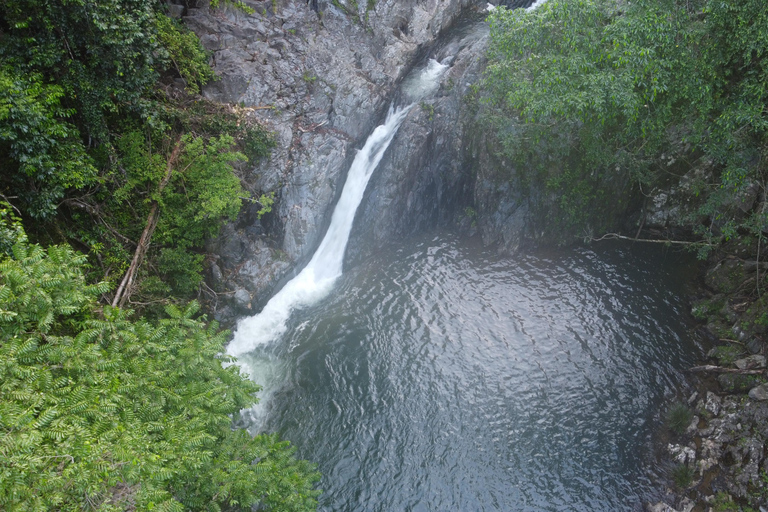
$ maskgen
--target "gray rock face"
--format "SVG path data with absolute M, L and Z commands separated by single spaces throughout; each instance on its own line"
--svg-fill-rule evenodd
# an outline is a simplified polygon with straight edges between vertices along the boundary
M 652 505 L 650 504 L 647 505 L 646 510 L 648 512 L 678 512 L 678 510 L 663 502 L 660 502 Z
M 696 504 L 706 510 L 705 503 L 712 503 L 713 495 L 723 492 L 743 501 L 756 509 L 763 504 L 761 496 L 767 487 L 761 475 L 768 465 L 768 461 L 765 456 L 768 445 L 768 430 L 765 426 L 768 419 L 768 392 L 762 384 L 750 392 L 750 400 L 743 402 L 741 398 L 733 396 L 720 397 L 709 391 L 695 405 L 701 419 L 701 426 L 690 428 L 686 434 L 691 441 L 687 446 L 672 445 L 668 448 L 670 459 L 688 464 L 695 468 L 697 481 L 708 482 L 703 487 L 690 490 L 685 494 L 696 493 Z
M 735 366 L 739 369 L 744 370 L 758 368 L 766 368 L 766 360 L 765 356 L 761 355 L 753 355 L 745 358 L 740 359 L 734 362 Z
M 276 192 L 274 211 L 261 224 L 262 229 L 248 230 L 248 222 L 258 224 L 247 211 L 239 221 L 240 230 L 233 227 L 210 249 L 223 257 L 218 263 L 227 287 L 248 289 L 256 302 L 261 302 L 280 277 L 292 266 L 308 259 L 321 237 L 353 156 L 354 147 L 361 145 L 386 108 L 397 85 L 425 49 L 465 10 L 486 4 L 477 0 L 378 0 L 370 10 L 367 2 L 348 2 L 281 0 L 273 3 L 247 0 L 246 4 L 257 11 L 252 15 L 230 9 L 189 9 L 184 20 L 200 37 L 204 46 L 211 51 L 214 68 L 221 78 L 204 88 L 206 98 L 248 106 L 275 136 L 277 144 L 270 158 L 246 174 L 245 183 L 254 192 Z M 445 132 L 429 140 L 446 141 Z M 233 253 L 225 254 L 238 242 L 241 246 Z M 391 225 L 379 232 L 393 232 Z
M 569 225 L 569 213 L 563 208 L 561 195 L 548 185 L 549 178 L 561 174 L 561 162 L 549 155 L 545 169 L 535 169 L 518 168 L 498 150 L 503 146 L 496 137 L 495 130 L 482 123 L 483 110 L 481 104 L 475 128 L 468 143 L 475 181 L 474 192 L 474 206 L 479 229 L 485 245 L 495 245 L 500 253 L 514 253 L 527 246 L 544 245 L 569 245 L 591 236 L 598 236 L 602 233 L 621 230 L 636 205 L 626 199 L 630 194 L 631 182 L 627 172 L 602 173 L 594 182 L 605 196 L 599 203 L 590 204 L 582 213 L 587 217 L 576 229 Z M 515 130 L 510 124 L 509 130 Z
M 438 93 L 415 103 L 369 183 L 367 195 L 360 208 L 349 246 L 348 262 L 368 255 L 394 238 L 407 236 L 420 230 L 451 224 L 456 220 L 456 214 L 472 201 L 472 175 L 467 172 L 463 143 L 467 126 L 462 120 L 465 116 L 464 98 L 468 89 L 479 77 L 485 64 L 484 55 L 487 43 L 488 27 L 484 22 L 468 22 L 443 37 L 444 46 L 429 54 L 438 61 L 451 64 L 442 77 Z
M 689 223 L 689 219 L 701 205 L 702 200 L 697 193 L 697 184 L 708 179 L 712 180 L 712 168 L 706 163 L 687 172 L 677 181 L 655 189 L 650 192 L 650 199 L 646 202 L 645 213 L 645 227 L 660 229 L 675 229 L 685 226 Z M 673 172 L 683 173 L 682 169 L 675 171 L 677 162 L 674 157 L 663 155 L 659 165 L 665 166 Z

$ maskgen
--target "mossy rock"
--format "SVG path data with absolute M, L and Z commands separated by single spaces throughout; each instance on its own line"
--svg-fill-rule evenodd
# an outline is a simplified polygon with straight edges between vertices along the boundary
M 716 347 L 710 351 L 708 355 L 716 360 L 720 366 L 726 366 L 730 365 L 740 358 L 745 355 L 745 351 L 742 348 L 730 345 L 722 345 Z
M 708 271 L 705 277 L 705 282 L 708 287 L 719 293 L 731 293 L 737 290 L 746 277 L 743 264 L 741 261 L 734 259 L 726 259 Z
M 691 313 L 697 320 L 705 321 L 718 314 L 722 309 L 726 302 L 725 296 L 719 294 L 707 299 L 703 299 L 697 300 L 692 303 Z
M 761 383 L 761 379 L 753 375 L 727 374 L 722 374 L 717 376 L 717 379 L 720 385 L 723 390 L 729 393 L 746 393 L 752 388 Z
M 733 337 L 733 332 L 730 325 L 726 325 L 726 323 L 718 317 L 716 318 L 712 318 L 706 327 L 716 338 L 721 339 L 728 339 Z
M 751 305 L 742 316 L 738 325 L 751 337 L 757 335 L 762 335 L 768 332 L 768 295 L 763 295 Z

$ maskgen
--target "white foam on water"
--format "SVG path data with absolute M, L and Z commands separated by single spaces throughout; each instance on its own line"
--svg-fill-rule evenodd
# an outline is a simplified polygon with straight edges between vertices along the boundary
M 409 102 L 416 102 L 436 92 L 440 84 L 440 79 L 444 73 L 448 68 L 448 64 L 442 64 L 434 59 L 430 59 L 428 63 L 423 69 L 411 74 L 404 79 L 401 90 Z

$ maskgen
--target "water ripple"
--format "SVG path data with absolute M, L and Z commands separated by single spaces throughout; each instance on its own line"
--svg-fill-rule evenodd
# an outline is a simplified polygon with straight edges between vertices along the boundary
M 599 250 L 586 249 L 506 259 L 448 235 L 407 243 L 344 275 L 333 297 L 296 315 L 279 349 L 291 376 L 273 398 L 267 427 L 278 430 L 299 447 L 299 455 L 317 462 L 323 475 L 321 509 L 345 511 L 611 511 L 636 509 L 651 486 L 642 467 L 652 427 L 649 423 L 661 403 L 682 381 L 679 369 L 692 363 L 696 351 L 679 320 L 684 307 L 680 294 L 687 261 L 626 245 Z

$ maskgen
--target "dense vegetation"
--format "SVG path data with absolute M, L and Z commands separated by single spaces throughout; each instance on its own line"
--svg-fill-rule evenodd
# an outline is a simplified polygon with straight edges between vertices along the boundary
M 197 294 L 205 255 L 200 250 L 206 237 L 214 236 L 223 220 L 234 218 L 247 195 L 234 171 L 236 163 L 268 154 L 271 137 L 241 109 L 211 104 L 194 95 L 213 75 L 197 37 L 163 12 L 164 5 L 150 0 L 81 0 L 71 1 L 9 0 L 0 7 L 0 168 L 0 195 L 18 211 L 31 238 L 44 244 L 68 242 L 89 256 L 93 281 L 104 279 L 123 285 L 113 287 L 115 305 L 165 304 L 172 297 L 188 299 Z
M 620 176 L 634 184 L 634 192 L 648 195 L 685 175 L 692 205 L 684 221 L 705 242 L 701 247 L 710 248 L 737 235 L 752 245 L 763 240 L 768 229 L 768 211 L 753 207 L 756 197 L 765 194 L 768 171 L 768 11 L 763 0 L 638 0 L 626 3 L 613 0 L 551 0 L 534 11 L 497 9 L 491 17 L 491 60 L 484 85 L 491 103 L 490 117 L 496 128 L 504 155 L 524 168 L 533 169 L 560 198 L 560 216 L 576 227 L 590 221 L 599 226 L 599 219 L 589 219 L 594 202 L 612 197 L 600 188 Z
M 212 104 L 197 95 L 200 86 L 214 77 L 197 37 L 164 13 L 164 4 L 148 0 L 6 0 L 0 6 L 0 510 L 250 510 L 298 511 L 315 509 L 317 474 L 309 463 L 293 458 L 293 449 L 273 435 L 250 436 L 245 430 L 232 430 L 232 418 L 255 402 L 258 388 L 221 354 L 228 334 L 199 314 L 198 302 L 186 303 L 200 294 L 205 240 L 218 232 L 221 223 L 236 216 L 243 200 L 250 200 L 237 175 L 238 163 L 267 155 L 272 144 L 270 135 L 241 108 Z M 262 213 L 269 209 L 270 197 L 261 195 Z
M 168 318 L 154 322 L 130 319 L 130 311 L 97 304 L 98 295 L 108 292 L 108 283 L 87 284 L 82 271 L 86 259 L 67 246 L 42 247 L 28 243 L 19 224 L 8 223 L 9 211 L 3 211 L 3 241 L 15 238 L 10 254 L 0 257 L 0 487 L 0 507 L 4 510 L 235 510 L 259 504 L 266 510 L 299 511 L 314 509 L 317 492 L 311 489 L 318 476 L 308 463 L 294 459 L 291 448 L 271 434 L 252 437 L 244 430 L 232 430 L 232 416 L 255 403 L 254 393 L 259 389 L 221 354 L 227 333 L 195 316 L 199 308 L 194 302 L 183 308 L 170 305 L 166 308 Z

